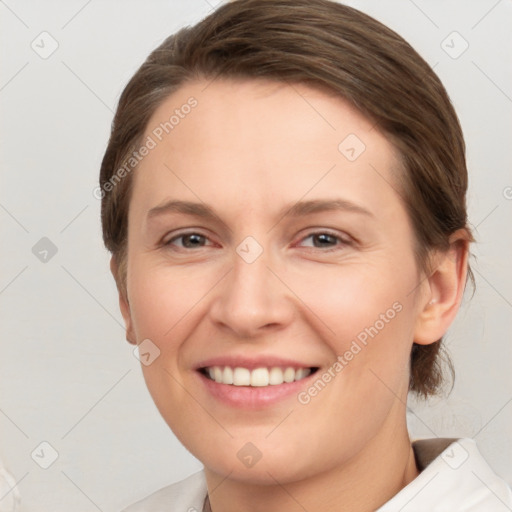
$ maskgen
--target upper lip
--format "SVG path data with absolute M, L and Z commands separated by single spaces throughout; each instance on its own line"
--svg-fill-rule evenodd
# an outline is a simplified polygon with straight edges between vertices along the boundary
M 207 367 L 220 366 L 218 367 L 228 366 L 233 368 L 240 367 L 250 369 L 263 368 L 282 367 L 284 368 L 291 367 L 295 369 L 304 368 L 316 368 L 319 366 L 313 364 L 301 362 L 282 357 L 269 355 L 267 356 L 252 357 L 232 355 L 233 356 L 222 356 L 206 359 L 196 366 L 197 370 Z

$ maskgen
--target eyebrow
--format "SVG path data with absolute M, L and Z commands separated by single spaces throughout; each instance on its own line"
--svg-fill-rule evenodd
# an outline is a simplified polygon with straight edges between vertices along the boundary
M 311 214 L 332 211 L 343 211 L 356 213 L 375 218 L 374 214 L 365 208 L 348 200 L 342 199 L 319 199 L 315 200 L 299 201 L 291 205 L 287 205 L 278 212 L 277 216 L 280 220 L 286 216 L 290 216 L 294 218 L 305 216 Z M 172 213 L 179 213 L 193 216 L 213 221 L 219 221 L 225 225 L 212 208 L 204 203 L 178 200 L 170 200 L 149 210 L 147 216 L 149 220 L 153 218 Z
M 289 215 L 293 217 L 297 217 L 304 216 L 309 214 L 330 211 L 345 211 L 362 214 L 370 217 L 374 217 L 373 213 L 360 205 L 344 199 L 338 199 L 322 200 L 299 201 L 291 206 L 283 208 L 280 213 L 279 216 Z

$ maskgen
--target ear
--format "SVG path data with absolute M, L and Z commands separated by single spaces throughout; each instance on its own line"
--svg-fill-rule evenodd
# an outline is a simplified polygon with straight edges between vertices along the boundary
M 469 240 L 466 230 L 457 230 L 450 238 L 450 248 L 446 251 L 436 253 L 432 261 L 433 271 L 426 281 L 426 293 L 422 295 L 419 314 L 417 318 L 414 335 L 414 343 L 425 345 L 438 341 L 445 334 L 455 317 L 461 303 L 466 282 L 468 266 Z
M 127 295 L 126 287 L 123 287 L 120 279 L 118 263 L 114 255 L 112 256 L 110 262 L 110 270 L 115 280 L 119 296 L 119 307 L 125 323 L 126 331 L 126 340 L 130 343 L 136 345 L 136 338 L 134 333 L 130 307 Z

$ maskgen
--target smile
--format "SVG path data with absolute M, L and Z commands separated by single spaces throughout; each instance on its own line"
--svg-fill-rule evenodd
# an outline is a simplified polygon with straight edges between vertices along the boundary
M 301 380 L 307 377 L 312 373 L 318 368 L 298 368 L 288 367 L 284 368 L 278 367 L 273 367 L 269 368 L 263 367 L 252 369 L 253 370 L 244 367 L 216 366 L 201 368 L 201 372 L 210 379 L 218 383 L 236 386 L 240 386 L 263 387 L 283 384 Z

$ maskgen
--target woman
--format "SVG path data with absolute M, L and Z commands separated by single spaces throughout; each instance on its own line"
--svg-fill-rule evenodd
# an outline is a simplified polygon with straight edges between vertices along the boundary
M 505 510 L 512 505 L 512 494 L 505 482 L 492 472 L 471 439 L 431 439 L 411 443 L 406 424 L 406 402 L 409 391 L 425 398 L 438 392 L 444 379 L 440 360 L 442 338 L 459 309 L 468 274 L 468 252 L 472 237 L 466 215 L 467 172 L 461 128 L 445 90 L 432 70 L 401 37 L 371 18 L 351 8 L 325 0 L 243 0 L 224 5 L 196 25 L 171 36 L 148 57 L 122 93 L 101 170 L 103 232 L 117 286 L 128 341 L 137 345 L 146 383 L 160 413 L 186 448 L 204 464 L 204 470 L 130 507 L 128 511 L 335 511 Z

